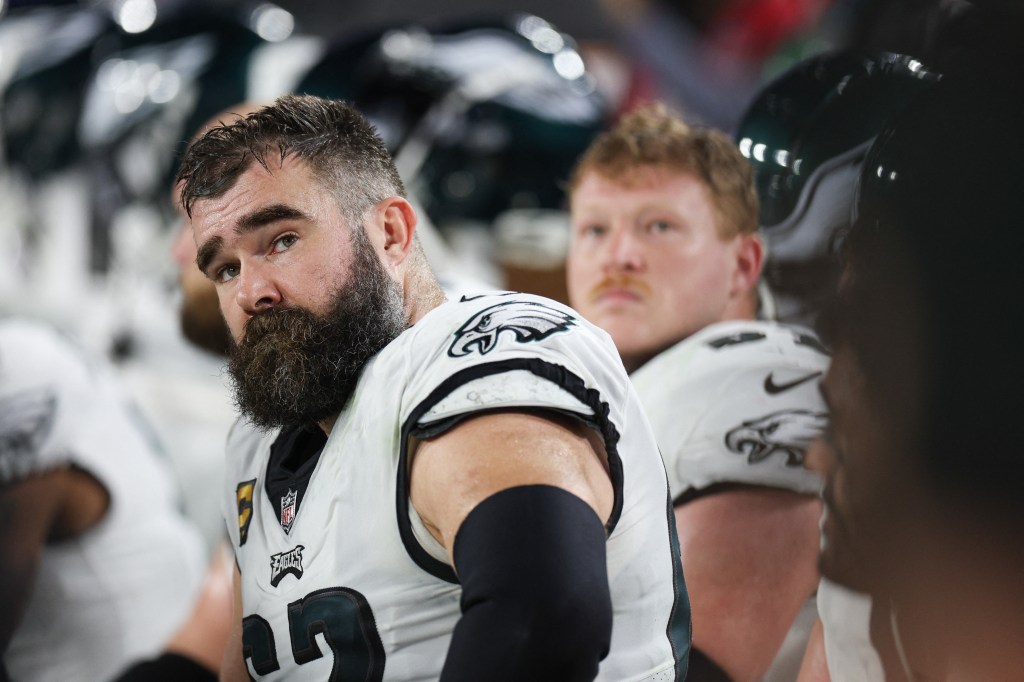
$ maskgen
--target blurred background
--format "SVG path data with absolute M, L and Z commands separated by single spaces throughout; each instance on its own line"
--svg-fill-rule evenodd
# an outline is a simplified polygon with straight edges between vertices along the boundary
M 624 111 L 652 99 L 662 99 L 694 121 L 734 134 L 760 87 L 805 58 L 843 47 L 916 53 L 942 0 L 561 0 L 557 2 L 494 0 L 280 0 L 277 4 L 204 0 L 99 0 L 76 2 L 0 1 L 0 244 L 0 312 L 47 320 L 117 366 L 145 415 L 151 419 L 183 481 L 187 506 L 212 538 L 221 532 L 215 490 L 219 475 L 220 448 L 233 412 L 219 358 L 191 347 L 179 333 L 180 272 L 170 253 L 179 225 L 170 187 L 183 144 L 210 117 L 241 101 L 266 101 L 293 91 L 348 99 L 364 111 L 384 137 L 424 219 L 428 251 L 443 281 L 454 292 L 485 286 L 530 291 L 564 300 L 564 255 L 568 234 L 562 185 L 577 155 Z

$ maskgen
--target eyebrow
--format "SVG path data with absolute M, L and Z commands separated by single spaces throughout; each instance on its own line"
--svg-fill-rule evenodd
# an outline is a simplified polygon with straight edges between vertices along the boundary
M 212 261 L 223 246 L 223 238 L 216 236 L 208 240 L 198 248 L 196 259 L 196 264 L 199 270 L 205 274 L 207 268 Z
M 292 207 L 282 204 L 273 204 L 242 216 L 235 225 L 234 232 L 239 235 L 252 232 L 266 225 L 283 220 L 307 218 L 306 214 Z M 197 250 L 196 264 L 201 272 L 206 273 L 206 269 L 215 258 L 225 243 L 220 236 L 215 236 L 203 243 Z

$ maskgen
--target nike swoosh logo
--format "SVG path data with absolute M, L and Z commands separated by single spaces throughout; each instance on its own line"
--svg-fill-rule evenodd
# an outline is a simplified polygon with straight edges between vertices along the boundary
M 764 382 L 764 389 L 768 394 L 773 395 L 787 391 L 818 377 L 822 374 L 821 370 L 782 384 L 775 384 L 772 372 L 767 376 Z

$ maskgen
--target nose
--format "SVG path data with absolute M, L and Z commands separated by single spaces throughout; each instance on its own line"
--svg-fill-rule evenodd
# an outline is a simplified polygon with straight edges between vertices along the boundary
M 255 315 L 282 302 L 282 294 L 271 276 L 267 266 L 254 262 L 247 262 L 242 267 L 237 276 L 238 280 L 236 291 L 236 304 L 248 315 Z
M 624 226 L 618 226 L 613 228 L 606 242 L 606 247 L 602 255 L 602 265 L 604 270 L 609 273 L 620 272 L 638 272 L 643 270 L 646 264 L 641 245 L 636 235 Z

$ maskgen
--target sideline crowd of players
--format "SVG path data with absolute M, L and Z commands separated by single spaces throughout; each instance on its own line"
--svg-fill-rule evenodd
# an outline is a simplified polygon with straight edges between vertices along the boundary
M 1012 200 L 1022 175 L 1010 160 L 1021 145 L 1013 130 L 1022 91 L 1002 43 L 972 52 L 885 124 L 862 165 L 853 222 L 840 231 L 839 286 L 818 335 L 808 328 L 772 321 L 761 277 L 766 256 L 752 168 L 730 139 L 654 105 L 627 114 L 582 155 L 567 185 L 572 231 L 566 267 L 570 308 L 537 296 L 497 294 L 445 299 L 415 235 L 417 218 L 384 146 L 355 111 L 327 100 L 291 96 L 255 112 L 247 105 L 192 143 L 175 187 L 193 230 L 177 248 L 184 288 L 193 235 L 203 272 L 195 296 L 217 295 L 232 338 L 229 367 L 243 419 L 231 430 L 222 499 L 235 566 L 235 599 L 223 679 L 343 675 L 366 679 L 1012 680 L 1020 669 L 1019 551 L 1005 542 L 1019 529 L 1014 338 L 1021 325 L 1019 306 L 990 295 L 1017 288 Z M 103 377 L 49 331 L 11 320 L 0 345 L 0 394 L 8 406 L 0 458 L 5 516 L 4 605 L 4 632 L 4 667 L 9 679 L 108 679 L 133 660 L 174 652 L 126 673 L 123 679 L 182 679 L 215 668 L 206 649 L 224 644 L 202 582 L 202 552 L 175 505 L 147 438 Z M 852 626 L 841 612 L 822 610 L 818 566 L 826 579 L 864 594 L 869 621 Z M 122 635 L 84 628 L 118 652 L 53 628 L 70 608 L 103 610 Z M 167 618 L 133 625 L 130 616 L 140 605 Z M 318 645 L 314 634 L 353 657 L 342 665 Z M 223 351 L 222 317 L 201 325 Z M 111 437 L 130 454 L 130 471 L 115 464 Z M 116 483 L 118 469 L 145 498 L 134 501 Z M 991 385 L 987 398 L 968 389 L 980 375 Z M 170 558 L 147 551 L 146 542 L 174 550 Z M 345 131 L 343 144 L 321 135 L 326 128 Z

